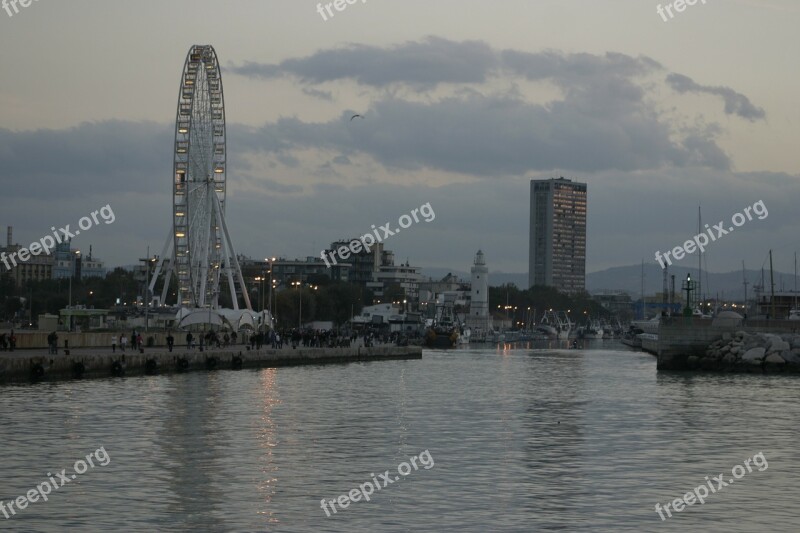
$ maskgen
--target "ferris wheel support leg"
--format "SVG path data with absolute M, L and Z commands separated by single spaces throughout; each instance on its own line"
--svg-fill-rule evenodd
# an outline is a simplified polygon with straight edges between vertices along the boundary
M 212 204 L 212 210 L 220 228 L 224 228 L 219 237 L 222 243 L 222 254 L 224 265 L 225 274 L 231 296 L 232 306 L 234 310 L 239 310 L 239 305 L 234 282 L 231 266 L 232 260 L 232 247 L 229 239 L 224 230 L 225 228 L 221 205 L 218 201 Z M 219 286 L 219 275 L 217 278 L 217 286 Z M 242 292 L 245 292 L 244 287 Z
M 152 276 L 149 288 L 149 292 L 152 293 L 162 269 L 168 253 L 173 243 L 173 230 L 171 226 L 164 246 L 155 270 Z M 162 295 L 162 303 L 164 301 Z M 172 260 L 171 264 L 175 262 Z
M 219 198 L 214 195 L 216 209 L 218 214 L 226 241 L 229 248 L 228 252 L 229 252 L 237 277 L 241 287 L 244 301 L 247 310 L 252 310 L 251 303 L 246 288 L 241 270 L 236 253 L 233 247 L 220 203 Z M 232 301 L 237 301 L 235 291 L 232 293 Z
M 166 271 L 164 281 L 164 285 L 162 290 L 161 299 L 162 304 L 166 302 L 166 296 L 167 296 L 171 278 L 173 271 L 171 267 Z

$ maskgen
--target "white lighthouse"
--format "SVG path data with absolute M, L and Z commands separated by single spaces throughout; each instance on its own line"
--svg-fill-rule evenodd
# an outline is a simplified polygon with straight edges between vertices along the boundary
M 491 319 L 489 313 L 488 305 L 489 297 L 488 292 L 489 288 L 488 271 L 483 253 L 480 249 L 475 256 L 474 264 L 471 269 L 471 293 L 470 308 L 467 320 L 467 325 L 485 332 L 491 329 Z

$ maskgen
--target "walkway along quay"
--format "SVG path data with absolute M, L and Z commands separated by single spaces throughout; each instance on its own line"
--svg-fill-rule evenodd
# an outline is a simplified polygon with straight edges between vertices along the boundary
M 656 353 L 658 370 L 697 370 L 758 373 L 800 373 L 800 321 L 778 320 L 756 320 L 706 319 L 678 317 L 664 318 L 659 327 Z
M 166 348 L 145 348 L 143 353 L 129 349 L 123 354 L 118 347 L 114 354 L 111 349 L 83 348 L 71 349 L 67 356 L 62 348 L 57 355 L 48 354 L 46 349 L 0 352 L 0 383 L 5 383 L 141 375 L 202 370 L 258 368 L 294 365 L 343 363 L 359 361 L 372 361 L 422 359 L 422 348 L 418 346 L 403 346 L 380 345 L 372 347 L 312 348 L 303 347 L 275 349 L 248 350 L 244 345 L 200 351 L 177 346 L 171 354 Z

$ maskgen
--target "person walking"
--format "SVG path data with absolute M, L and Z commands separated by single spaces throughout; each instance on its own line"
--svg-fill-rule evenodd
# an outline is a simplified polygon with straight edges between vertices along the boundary
M 121 350 L 124 354 L 126 348 L 127 342 L 127 338 L 124 334 L 120 334 L 120 340 Z
M 115 353 L 117 344 L 117 339 L 116 335 L 112 335 L 111 343 L 112 349 L 112 353 Z
M 171 333 L 172 332 L 168 332 L 168 336 L 166 338 L 167 345 L 169 352 L 173 351 L 174 342 L 174 338 Z
M 193 336 L 191 332 L 188 332 L 186 336 L 186 341 L 187 349 L 192 349 L 193 345 Z

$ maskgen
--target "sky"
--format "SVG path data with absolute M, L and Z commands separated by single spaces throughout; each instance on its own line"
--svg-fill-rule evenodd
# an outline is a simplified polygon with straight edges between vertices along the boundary
M 776 268 L 791 272 L 800 241 L 796 227 L 800 193 L 798 67 L 800 4 L 794 0 L 707 0 L 663 19 L 656 9 L 671 3 L 645 0 L 363 0 L 321 16 L 317 2 L 301 0 L 160 0 L 38 0 L 10 16 L 0 9 L 0 227 L 13 225 L 15 242 L 26 244 L 108 205 L 114 211 L 114 223 L 101 222 L 74 239 L 74 246 L 103 259 L 109 267 L 133 264 L 148 251 L 158 253 L 170 231 L 175 117 L 182 66 L 192 44 L 213 44 L 222 65 L 228 140 L 226 219 L 236 251 L 254 258 L 318 256 L 332 241 L 359 236 L 428 204 L 436 218 L 416 221 L 384 242 L 398 261 L 422 267 L 467 271 L 478 249 L 484 250 L 490 271 L 528 272 L 529 180 L 562 176 L 588 183 L 587 272 L 655 260 L 655 252 L 674 249 L 698 233 L 698 205 L 703 224 L 731 226 L 732 216 L 761 201 L 769 214 L 748 220 L 707 247 L 704 266 L 715 272 L 762 268 L 772 248 Z M 674 264 L 677 268 L 697 266 L 696 253 Z

